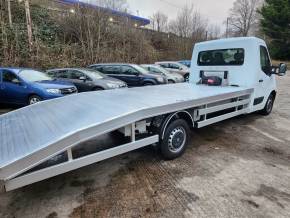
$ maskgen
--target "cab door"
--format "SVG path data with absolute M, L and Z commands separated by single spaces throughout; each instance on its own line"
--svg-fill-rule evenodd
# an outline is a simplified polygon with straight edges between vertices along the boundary
M 258 74 L 258 81 L 256 81 L 256 88 L 255 93 L 254 106 L 255 110 L 259 110 L 263 109 L 268 98 L 270 94 L 273 90 L 275 90 L 276 85 L 275 80 L 275 76 L 272 72 L 272 66 L 271 61 L 268 50 L 267 49 L 264 45 L 260 45 L 260 66 Z

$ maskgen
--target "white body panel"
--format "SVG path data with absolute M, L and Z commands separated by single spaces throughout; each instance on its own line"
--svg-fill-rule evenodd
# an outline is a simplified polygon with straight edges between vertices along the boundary
M 252 112 L 263 109 L 269 96 L 271 92 L 276 90 L 276 81 L 274 75 L 269 76 L 264 73 L 261 68 L 260 57 L 260 46 L 267 47 L 264 41 L 260 39 L 253 37 L 249 37 L 245 38 L 237 38 L 218 40 L 211 41 L 199 43 L 195 45 L 192 57 L 190 83 L 198 83 L 200 80 L 200 71 L 218 71 L 222 72 L 227 71 L 229 72 L 228 77 L 228 85 L 237 85 L 241 87 L 250 88 L 254 88 L 254 93 L 252 97 L 252 102 L 250 108 L 250 112 Z M 225 49 L 234 49 L 236 48 L 243 48 L 245 51 L 245 55 L 244 64 L 240 66 L 199 66 L 197 62 L 199 53 L 203 51 Z M 255 106 L 254 105 L 254 99 L 259 98 L 264 96 L 263 102 Z M 217 76 L 222 76 L 221 73 L 217 73 L 216 72 Z M 213 72 L 206 75 L 214 74 Z

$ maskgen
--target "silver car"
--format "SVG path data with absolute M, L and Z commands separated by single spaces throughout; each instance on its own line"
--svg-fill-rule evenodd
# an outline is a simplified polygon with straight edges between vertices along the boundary
M 124 88 L 128 87 L 126 83 L 120 80 L 106 76 L 98 71 L 90 69 L 80 68 L 64 68 L 62 69 L 56 69 L 48 70 L 47 72 L 50 76 L 59 80 L 68 81 L 74 84 L 77 88 L 79 92 L 96 91 L 111 89 Z
M 170 83 L 181 83 L 185 81 L 183 77 L 179 74 L 177 73 L 171 72 L 165 69 L 158 65 L 150 64 L 142 64 L 144 65 L 140 65 L 147 70 L 152 73 L 163 74 L 167 79 L 169 84 Z
M 179 74 L 183 76 L 185 80 L 185 81 L 189 81 L 190 71 L 190 69 L 186 66 L 180 63 L 172 61 L 165 61 L 163 62 L 158 62 L 154 63 L 162 67 L 171 72 L 174 72 Z

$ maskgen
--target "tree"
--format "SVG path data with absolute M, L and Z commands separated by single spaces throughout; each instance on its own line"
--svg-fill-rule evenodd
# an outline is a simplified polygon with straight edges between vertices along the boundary
M 7 0 L 7 4 L 8 16 L 9 24 L 12 29 L 12 21 L 11 6 L 11 1 L 9 0 Z
M 258 16 L 257 10 L 260 4 L 259 5 L 260 0 L 236 0 L 233 7 L 230 11 L 230 15 L 228 19 L 230 30 L 234 36 L 248 36 L 251 30 L 256 23 L 258 19 L 257 20 Z
M 261 27 L 264 34 L 270 38 L 270 50 L 273 56 L 273 57 L 284 60 L 290 60 L 290 0 L 265 0 L 265 3 L 259 12 L 262 16 L 261 21 Z
M 30 10 L 29 0 L 25 0 L 24 2 L 25 8 L 26 20 L 27 26 L 28 40 L 29 46 L 29 50 L 31 53 L 33 44 L 32 31 L 32 24 Z
M 167 31 L 168 23 L 168 16 L 159 11 L 155 13 L 154 13 L 151 19 L 151 23 L 153 30 L 155 30 L 159 32 L 165 32 Z

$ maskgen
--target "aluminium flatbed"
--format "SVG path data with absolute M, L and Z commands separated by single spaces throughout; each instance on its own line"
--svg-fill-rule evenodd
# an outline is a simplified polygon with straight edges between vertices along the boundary
M 185 111 L 189 116 L 193 126 L 202 126 L 241 114 L 246 113 L 253 90 L 239 87 L 214 87 L 184 83 L 179 84 L 104 91 L 79 94 L 44 102 L 17 110 L 4 115 L 0 116 L 0 180 L 4 181 L 6 190 L 10 190 L 60 174 L 116 155 L 158 142 L 160 135 L 153 134 L 140 140 L 135 140 L 135 130 L 131 132 L 132 143 L 115 147 L 83 158 L 73 159 L 71 148 L 87 140 L 112 131 L 130 126 L 135 129 L 138 122 L 150 118 Z M 33 168 L 66 150 L 69 158 L 67 162 L 33 172 L 29 171 Z M 215 111 L 236 107 L 238 109 L 227 114 L 209 119 L 200 120 L 200 114 L 194 114 L 194 108 L 202 108 L 206 114 L 213 111 L 205 105 L 211 104 Z

